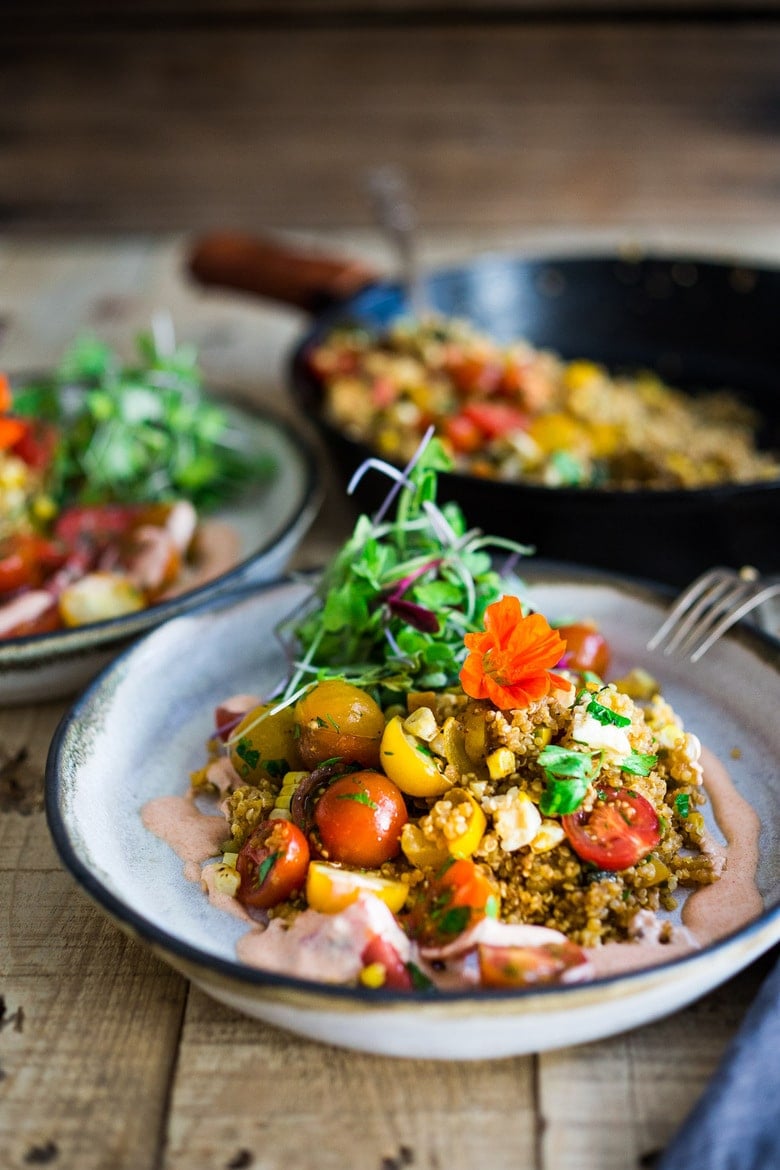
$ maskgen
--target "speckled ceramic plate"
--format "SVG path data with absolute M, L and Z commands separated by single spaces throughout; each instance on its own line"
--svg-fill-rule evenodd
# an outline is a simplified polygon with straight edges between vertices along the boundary
M 609 578 L 534 567 L 527 576 L 533 602 L 550 616 L 594 616 L 613 645 L 618 672 L 642 663 L 660 678 L 666 696 L 707 746 L 728 763 L 737 789 L 756 808 L 762 824 L 757 882 L 764 909 L 735 932 L 693 954 L 640 971 L 581 984 L 519 992 L 378 992 L 325 985 L 267 974 L 237 962 L 234 947 L 243 923 L 209 905 L 198 884 L 184 879 L 181 860 L 141 824 L 140 809 L 149 798 L 186 791 L 188 771 L 200 765 L 216 701 L 235 692 L 263 692 L 283 674 L 283 659 L 274 642 L 273 628 L 303 596 L 304 585 L 286 582 L 223 598 L 159 628 L 125 653 L 87 690 L 58 730 L 47 764 L 47 814 L 60 857 L 90 896 L 121 926 L 218 999 L 242 1011 L 311 1038 L 371 1052 L 446 1059 L 498 1057 L 575 1044 L 637 1026 L 683 1006 L 738 971 L 780 938 L 780 727 L 776 707 L 780 644 L 746 629 L 718 644 L 695 669 L 670 659 L 651 659 L 643 647 L 660 620 L 667 600 L 650 589 Z
M 259 458 L 271 456 L 277 468 L 269 478 L 251 485 L 239 497 L 209 517 L 229 524 L 239 537 L 240 554 L 235 567 L 207 583 L 140 612 L 78 628 L 0 642 L 0 705 L 13 705 L 63 696 L 76 692 L 117 654 L 130 640 L 226 589 L 277 579 L 315 517 L 321 499 L 320 474 L 314 450 L 285 423 L 266 412 L 220 403 L 231 425 L 240 432 L 246 450 Z

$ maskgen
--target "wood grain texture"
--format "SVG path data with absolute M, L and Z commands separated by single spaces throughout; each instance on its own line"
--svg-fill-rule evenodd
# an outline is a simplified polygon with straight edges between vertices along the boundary
M 602 224 L 775 224 L 780 193 L 780 112 L 777 77 L 780 24 L 751 21 L 726 27 L 703 24 L 548 24 L 430 28 L 200 29 L 144 29 L 122 33 L 89 28 L 43 36 L 8 35 L 0 75 L 0 135 L 4 157 L 0 177 L 0 223 L 11 229 L 154 231 L 214 227 L 334 228 L 371 223 L 365 176 L 376 166 L 391 163 L 408 172 L 425 230 L 468 225 L 484 230 Z

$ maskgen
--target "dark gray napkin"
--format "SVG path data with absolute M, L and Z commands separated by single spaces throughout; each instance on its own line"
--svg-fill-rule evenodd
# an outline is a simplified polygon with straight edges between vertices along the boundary
M 656 1170 L 780 1170 L 780 964 L 779 960 L 766 979 L 704 1094 L 656 1164 Z

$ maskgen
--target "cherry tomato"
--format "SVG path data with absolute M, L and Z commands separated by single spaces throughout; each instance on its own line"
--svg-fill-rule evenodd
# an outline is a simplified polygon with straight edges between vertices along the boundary
M 463 353 L 454 347 L 444 362 L 444 367 L 458 390 L 464 394 L 476 393 L 485 395 L 494 393 L 501 383 L 503 376 L 502 365 L 491 354 Z
M 443 426 L 444 434 L 449 440 L 454 450 L 459 453 L 466 454 L 473 453 L 483 446 L 484 437 L 482 432 L 473 421 L 461 413 L 456 415 L 447 417 L 444 421 Z
M 400 852 L 400 834 L 409 817 L 401 791 L 392 781 L 378 772 L 358 771 L 338 778 L 325 789 L 314 807 L 314 820 L 323 852 L 330 860 L 362 868 L 377 868 Z
M 581 810 L 563 817 L 562 824 L 570 844 L 579 857 L 594 864 L 600 869 L 618 871 L 631 867 L 648 854 L 659 843 L 661 834 L 659 819 L 651 803 L 641 795 L 628 788 L 615 789 L 599 788 L 596 802 L 590 812 Z
M 561 943 L 551 943 L 536 947 L 522 947 L 514 946 L 504 947 L 479 944 L 477 949 L 479 962 L 481 982 L 483 986 L 497 988 L 517 988 L 557 982 L 568 972 L 588 963 L 587 957 L 579 946 L 567 940 Z
M 0 543 L 0 594 L 7 593 L 22 589 L 35 588 L 43 582 L 47 574 L 61 565 L 64 559 L 64 552 L 56 545 L 37 536 L 29 534 L 16 534 Z
M 304 835 L 292 822 L 280 818 L 261 823 L 243 845 L 238 855 L 236 866 L 241 879 L 237 897 L 243 904 L 257 908 L 268 909 L 283 901 L 304 885 L 309 861 L 309 847 Z
M 326 760 L 337 757 L 346 762 L 356 762 L 367 768 L 376 768 L 379 763 L 380 744 L 385 722 L 381 708 L 367 692 L 343 680 L 333 679 L 317 684 L 295 706 L 295 720 L 301 729 L 297 748 L 304 766 L 312 768 Z
M 485 916 L 497 917 L 499 908 L 499 892 L 493 879 L 481 867 L 471 860 L 463 859 L 446 864 L 439 872 L 416 889 L 416 896 L 406 922 L 408 933 L 425 945 L 445 945 Z
M 375 935 L 367 943 L 361 955 L 361 960 L 365 967 L 375 963 L 381 964 L 385 971 L 384 986 L 390 989 L 401 990 L 410 990 L 413 986 L 411 975 L 394 946 L 379 935 Z
M 525 431 L 528 425 L 528 419 L 526 415 L 515 407 L 502 403 L 489 402 L 468 404 L 463 411 L 464 416 L 476 425 L 487 439 L 492 439 L 501 437 L 507 433 L 520 430 Z
M 276 705 L 273 701 L 255 706 L 248 711 L 230 734 L 230 760 L 244 783 L 256 784 L 261 778 L 281 780 L 286 772 L 297 769 L 300 765 L 295 734 L 295 721 L 292 708 L 288 706 L 273 714 L 268 714 Z
M 111 504 L 68 508 L 61 513 L 56 522 L 54 532 L 57 538 L 68 544 L 73 545 L 80 539 L 87 539 L 95 543 L 106 543 L 124 535 L 129 531 L 136 521 L 139 511 L 137 506 Z
M 606 640 L 594 624 L 582 622 L 557 627 L 559 635 L 566 640 L 566 649 L 563 659 L 563 667 L 582 673 L 588 671 L 603 677 L 609 665 L 610 657 L 610 649 Z

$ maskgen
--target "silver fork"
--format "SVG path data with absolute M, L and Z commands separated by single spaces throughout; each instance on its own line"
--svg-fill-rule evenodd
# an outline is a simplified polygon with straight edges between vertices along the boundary
M 738 570 L 722 567 L 713 568 L 696 579 L 678 598 L 661 626 L 647 643 L 648 650 L 662 649 L 664 655 L 688 656 L 692 662 L 697 662 L 726 631 L 756 608 L 773 597 L 780 595 L 780 580 L 762 579 L 758 571 L 749 565 Z

